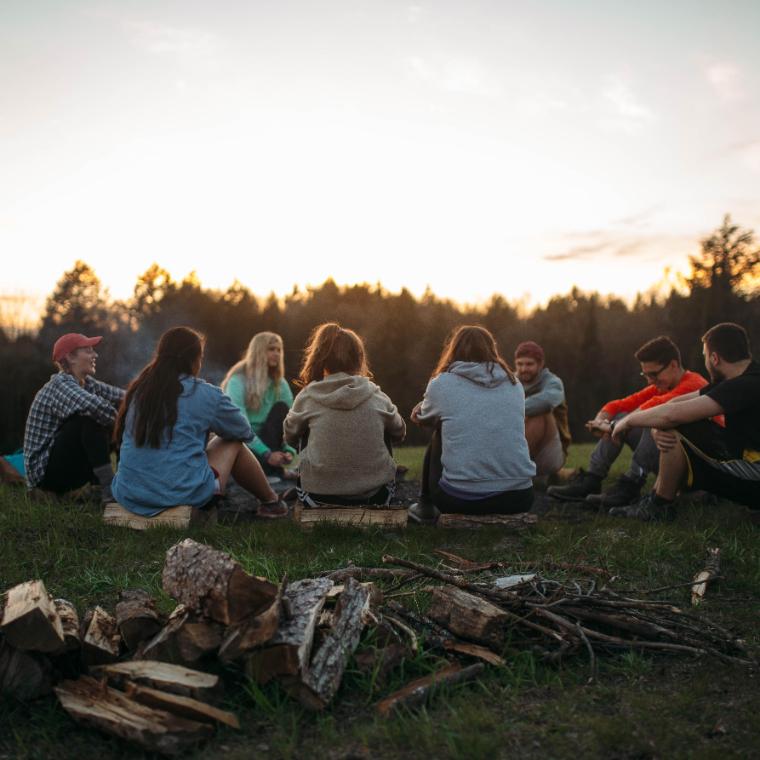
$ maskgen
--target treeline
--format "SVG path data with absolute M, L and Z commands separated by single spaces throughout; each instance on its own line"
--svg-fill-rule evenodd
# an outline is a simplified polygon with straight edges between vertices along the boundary
M 355 330 L 365 338 L 374 377 L 406 416 L 421 397 L 447 334 L 459 323 L 481 323 L 495 334 L 503 354 L 510 362 L 517 343 L 531 338 L 544 346 L 548 366 L 564 380 L 569 405 L 571 429 L 578 440 L 584 437 L 583 424 L 606 400 L 627 394 L 642 385 L 633 351 L 651 337 L 665 333 L 677 341 L 687 368 L 704 371 L 699 338 L 709 326 L 720 321 L 738 321 L 748 329 L 756 350 L 760 345 L 760 254 L 751 231 L 739 229 L 727 216 L 719 230 L 702 242 L 700 252 L 691 258 L 691 273 L 666 296 L 640 296 L 631 307 L 619 299 L 573 290 L 526 315 L 498 295 L 480 308 L 463 308 L 428 292 L 418 299 L 405 290 L 397 294 L 364 284 L 340 288 L 329 278 L 320 287 L 294 291 L 282 300 L 271 296 L 263 302 L 239 282 L 222 292 L 204 288 L 194 275 L 176 282 L 169 272 L 154 264 L 138 279 L 130 300 L 110 302 L 94 270 L 81 260 L 64 274 L 47 300 L 40 332 L 11 339 L 0 333 L 0 358 L 4 370 L 0 379 L 0 451 L 8 452 L 21 444 L 26 415 L 33 396 L 54 369 L 49 354 L 56 337 L 68 331 L 106 336 L 99 349 L 98 378 L 124 386 L 149 359 L 159 335 L 171 325 L 186 324 L 202 331 L 208 337 L 203 377 L 218 383 L 230 365 L 239 359 L 252 335 L 265 329 L 283 335 L 288 379 L 296 377 L 307 337 L 315 325 L 331 319 Z M 411 425 L 409 442 L 423 442 L 424 436 Z

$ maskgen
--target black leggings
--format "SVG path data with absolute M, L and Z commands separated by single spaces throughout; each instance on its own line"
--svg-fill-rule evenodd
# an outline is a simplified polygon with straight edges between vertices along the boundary
M 99 424 L 92 417 L 76 414 L 68 418 L 57 431 L 51 450 L 44 477 L 39 485 L 42 489 L 61 494 L 90 483 L 98 482 L 93 473 L 94 468 L 110 463 L 110 443 L 111 431 Z
M 529 511 L 533 503 L 533 486 L 523 489 L 503 492 L 484 499 L 467 500 L 452 496 L 444 491 L 439 484 L 442 474 L 442 438 L 440 428 L 434 431 L 430 442 L 426 450 L 423 462 L 420 500 L 432 503 L 443 513 L 472 514 L 514 514 Z
M 282 401 L 278 401 L 271 408 L 258 434 L 258 438 L 263 441 L 270 450 L 274 452 L 281 451 L 283 444 L 283 426 L 284 420 L 289 410 L 288 405 Z M 284 468 L 270 466 L 261 457 L 259 460 L 266 475 L 281 475 Z

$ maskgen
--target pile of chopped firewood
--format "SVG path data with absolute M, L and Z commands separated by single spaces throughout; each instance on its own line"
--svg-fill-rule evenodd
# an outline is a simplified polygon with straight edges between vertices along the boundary
M 189 668 L 203 662 L 231 664 L 261 685 L 274 680 L 309 709 L 322 710 L 333 701 L 350 660 L 380 681 L 395 667 L 424 647 L 440 652 L 442 666 L 435 674 L 411 682 L 375 705 L 380 716 L 424 701 L 434 686 L 476 678 L 486 665 L 501 666 L 512 651 L 528 648 L 552 664 L 574 654 L 587 654 L 594 675 L 599 654 L 627 649 L 719 657 L 725 661 L 748 662 L 742 641 L 723 627 L 666 602 L 635 598 L 610 588 L 608 572 L 598 568 L 555 562 L 543 562 L 541 567 L 584 579 L 559 581 L 544 577 L 531 567 L 499 562 L 476 563 L 440 550 L 447 563 L 434 567 L 386 556 L 380 569 L 350 566 L 318 578 L 275 582 L 249 575 L 229 555 L 186 538 L 168 550 L 162 576 L 163 588 L 178 604 L 168 617 L 160 612 L 154 600 L 143 591 L 123 591 L 112 615 L 98 606 L 80 619 L 72 603 L 50 597 L 41 581 L 30 581 L 10 589 L 0 601 L 0 691 L 26 701 L 54 691 L 64 709 L 76 720 L 166 754 L 176 753 L 210 736 L 216 723 L 238 728 L 237 717 L 213 704 L 223 687 L 218 676 Z M 701 598 L 708 582 L 720 576 L 716 553 L 697 579 Z M 370 626 L 369 645 L 357 651 L 366 627 Z M 423 595 L 428 608 L 420 612 Z

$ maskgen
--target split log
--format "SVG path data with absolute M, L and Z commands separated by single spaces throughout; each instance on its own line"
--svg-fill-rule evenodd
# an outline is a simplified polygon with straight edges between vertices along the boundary
M 162 627 L 161 615 L 156 608 L 155 602 L 148 593 L 140 589 L 121 591 L 120 600 L 115 607 L 115 617 L 117 625 L 126 646 L 130 652 L 134 651 L 145 641 L 155 636 Z
M 523 530 L 537 523 L 539 517 L 532 513 L 522 513 L 507 515 L 496 514 L 492 515 L 474 515 L 445 513 L 440 515 L 436 524 L 436 528 L 453 528 L 476 529 L 484 527 L 502 527 L 514 530 Z
M 62 649 L 64 645 L 64 637 L 62 625 L 54 604 L 41 579 L 22 583 L 11 588 L 7 593 L 7 599 L 0 627 L 8 643 L 14 647 L 23 651 L 54 652 Z
M 277 631 L 279 625 L 282 605 L 283 592 L 287 585 L 286 577 L 282 580 L 276 596 L 268 608 L 256 615 L 228 628 L 223 640 L 219 649 L 219 656 L 221 660 L 227 662 L 237 659 L 245 653 L 270 641 Z
M 211 526 L 217 523 L 217 508 L 199 509 L 186 505 L 167 508 L 155 516 L 150 517 L 137 514 L 126 509 L 115 501 L 104 505 L 103 522 L 109 525 L 130 528 L 134 530 L 146 530 L 153 527 L 162 526 L 180 530 L 184 530 L 192 526 Z
M 349 660 L 357 646 L 369 612 L 369 591 L 356 581 L 349 578 L 336 607 L 334 624 L 313 656 L 310 666 L 303 675 L 295 690 L 302 704 L 310 709 L 321 710 L 329 704 L 337 692 L 344 672 Z
M 422 705 L 436 686 L 448 685 L 473 679 L 481 673 L 484 667 L 483 663 L 478 663 L 462 668 L 459 664 L 453 663 L 435 673 L 412 681 L 400 690 L 380 701 L 376 706 L 376 712 L 383 717 L 389 717 L 397 707 L 411 708 Z
M 86 629 L 82 641 L 82 658 L 84 663 L 89 666 L 115 662 L 118 658 L 120 653 L 121 637 L 118 631 L 115 618 L 98 605 L 86 619 Z
M 218 649 L 222 641 L 223 627 L 213 621 L 197 617 L 183 605 L 179 605 L 171 614 L 165 626 L 151 639 L 144 643 L 136 655 L 136 659 L 150 659 L 173 663 L 183 663 L 192 664 Z
M 315 629 L 328 592 L 333 587 L 333 582 L 326 578 L 300 580 L 288 585 L 283 598 L 289 605 L 289 616 L 281 619 L 278 629 L 267 646 L 253 652 L 246 660 L 246 674 L 263 685 L 276 676 L 296 676 L 307 668 L 311 653 Z
M 234 624 L 262 612 L 270 606 L 277 595 L 278 586 L 264 579 L 249 575 L 225 553 L 188 538 L 168 549 L 162 575 L 163 589 L 170 595 L 196 613 L 226 625 Z
M 7 642 L 0 642 L 0 693 L 22 701 L 32 700 L 50 694 L 52 690 L 51 668 L 49 663 L 45 657 L 35 653 L 19 651 Z
M 80 648 L 81 644 L 80 625 L 77 611 L 74 605 L 70 602 L 64 599 L 54 599 L 54 606 L 61 622 L 64 641 L 63 647 L 65 651 L 74 651 Z
M 427 613 L 428 617 L 449 630 L 456 636 L 494 647 L 500 647 L 504 640 L 504 633 L 510 618 L 505 611 L 483 598 L 455 587 L 433 588 L 430 606 Z
M 383 592 L 376 584 L 370 581 L 360 583 L 369 591 L 370 605 L 373 608 L 379 607 L 383 602 Z M 327 595 L 328 600 L 339 597 L 343 592 L 346 586 L 342 583 L 336 583 L 330 590 Z
M 201 700 L 213 699 L 220 691 L 221 683 L 218 676 L 168 663 L 146 660 L 131 661 L 100 666 L 93 669 L 93 674 L 99 677 L 104 677 L 115 686 L 120 686 L 130 681 L 156 689 Z
M 207 724 L 176 716 L 166 711 L 148 707 L 90 677 L 84 676 L 76 681 L 63 681 L 55 690 L 63 709 L 78 723 L 96 728 L 134 743 L 150 751 L 170 755 L 180 754 L 213 734 L 213 728 Z
M 236 729 L 240 728 L 239 720 L 233 713 L 217 708 L 202 701 L 189 697 L 169 693 L 148 687 L 139 686 L 133 683 L 126 683 L 126 693 L 128 697 L 146 706 L 164 710 L 178 716 L 205 723 L 220 723 Z
M 699 572 L 695 577 L 693 581 L 691 600 L 692 606 L 698 606 L 704 599 L 706 592 L 708 583 L 714 579 L 720 574 L 720 548 L 709 548 L 707 551 L 708 557 L 704 569 Z

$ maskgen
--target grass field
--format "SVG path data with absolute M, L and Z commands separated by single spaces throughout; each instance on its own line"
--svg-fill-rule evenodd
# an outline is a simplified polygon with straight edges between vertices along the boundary
M 760 757 L 760 672 L 704 659 L 626 654 L 602 659 L 598 681 L 587 686 L 588 664 L 582 657 L 558 667 L 545 667 L 529 652 L 506 649 L 507 668 L 490 668 L 478 682 L 439 691 L 424 709 L 382 721 L 373 715 L 372 704 L 404 683 L 441 665 L 439 657 L 426 652 L 395 670 L 386 684 L 351 668 L 333 708 L 318 716 L 304 711 L 275 685 L 262 689 L 239 678 L 227 691 L 227 706 L 240 714 L 243 731 L 222 730 L 196 756 L 244 759 L 253 755 L 276 758 L 423 757 L 600 757 L 611 758 Z M 286 572 L 291 580 L 353 563 L 379 566 L 382 554 L 390 553 L 433 564 L 435 548 L 445 548 L 472 559 L 543 562 L 546 558 L 604 566 L 617 576 L 616 589 L 648 589 L 689 580 L 701 566 L 707 546 L 721 547 L 723 580 L 709 590 L 703 613 L 739 631 L 756 652 L 760 643 L 760 528 L 750 523 L 744 510 L 730 504 L 708 507 L 685 502 L 674 524 L 647 525 L 584 514 L 581 518 L 548 516 L 536 529 L 517 537 L 495 530 L 446 532 L 413 526 L 402 533 L 322 527 L 304 534 L 292 522 L 192 530 L 189 535 L 231 553 L 247 570 L 276 579 Z M 141 587 L 151 591 L 168 610 L 172 605 L 159 586 L 164 552 L 184 534 L 160 528 L 141 534 L 103 526 L 97 510 L 71 504 L 55 505 L 30 503 L 22 492 L 0 489 L 0 589 L 31 578 L 42 578 L 53 595 L 72 599 L 80 609 L 98 603 L 113 610 L 119 589 Z M 26 705 L 0 700 L 0 758 L 142 757 L 141 753 L 118 741 L 75 726 L 52 699 Z M 410 468 L 409 480 L 418 476 L 422 449 L 399 449 L 396 459 Z M 688 605 L 688 588 L 654 596 Z M 589 446 L 575 446 L 570 465 L 586 464 Z

